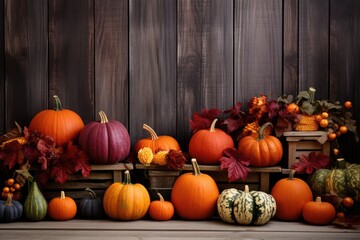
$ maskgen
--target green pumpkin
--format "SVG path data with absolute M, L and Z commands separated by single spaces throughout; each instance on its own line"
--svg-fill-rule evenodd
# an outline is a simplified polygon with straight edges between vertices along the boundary
M 28 194 L 25 200 L 24 207 L 24 212 L 25 216 L 28 220 L 35 221 L 40 221 L 46 217 L 47 212 L 48 204 L 46 200 L 38 187 L 37 183 L 34 181 L 29 181 L 30 187 Z
M 233 188 L 229 189 L 225 189 L 220 195 L 217 202 L 217 207 L 220 218 L 224 221 L 228 223 L 237 223 L 241 225 L 247 225 L 251 224 L 256 225 L 263 225 L 267 223 L 275 214 L 276 210 L 276 203 L 274 198 L 270 195 L 264 192 L 260 191 L 249 191 L 248 185 L 245 186 L 245 191 L 238 190 Z

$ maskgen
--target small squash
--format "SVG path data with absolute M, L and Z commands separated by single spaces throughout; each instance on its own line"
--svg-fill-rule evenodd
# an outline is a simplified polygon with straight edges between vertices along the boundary
M 171 201 L 173 204 L 177 215 L 182 218 L 190 220 L 204 220 L 210 218 L 216 210 L 216 205 L 217 199 L 219 195 L 219 191 L 216 183 L 212 177 L 206 174 L 202 174 L 196 159 L 192 159 L 193 173 L 186 173 L 179 176 L 176 180 L 173 186 L 171 194 Z
M 76 112 L 67 109 L 63 109 L 59 97 L 56 95 L 54 95 L 55 104 L 56 106 L 54 110 L 47 109 L 37 113 L 31 121 L 29 125 L 29 129 L 33 131 L 37 131 L 44 135 L 47 135 L 52 137 L 57 145 L 61 145 L 70 141 L 75 140 L 78 136 L 80 132 L 84 127 L 84 124 L 80 116 Z
M 50 217 L 55 220 L 64 221 L 69 220 L 74 218 L 77 212 L 77 206 L 74 200 L 70 197 L 65 196 L 65 192 L 61 191 L 60 197 L 56 197 L 52 199 L 49 203 L 48 210 L 49 217 Z
M 23 212 L 23 207 L 20 202 L 13 200 L 10 194 L 8 194 L 6 200 L 0 200 L 0 222 L 8 223 L 10 222 L 14 222 L 20 220 L 21 217 Z
M 295 171 L 291 170 L 288 178 L 281 179 L 275 183 L 270 194 L 275 198 L 277 209 L 275 216 L 278 220 L 295 221 L 300 220 L 302 216 L 302 209 L 306 203 L 313 200 L 312 192 L 310 188 L 306 182 L 298 178 L 294 178 Z
M 219 163 L 225 149 L 230 148 L 234 148 L 234 144 L 233 140 L 230 135 L 229 135 L 222 130 L 214 127 L 218 119 L 214 119 L 209 129 L 203 129 L 198 131 L 193 134 L 190 140 L 189 145 L 189 155 L 197 160 L 199 164 L 217 164 Z
M 243 155 L 244 159 L 250 160 L 250 166 L 261 167 L 266 167 L 273 166 L 280 162 L 282 158 L 283 152 L 282 145 L 278 138 L 269 135 L 265 137 L 265 130 L 269 127 L 273 125 L 269 122 L 261 126 L 258 132 L 258 136 L 254 137 L 255 136 L 247 136 L 241 139 L 238 144 L 238 148 L 239 152 Z
M 81 218 L 88 219 L 98 219 L 102 218 L 104 213 L 101 199 L 97 198 L 96 193 L 91 189 L 86 187 L 85 191 L 87 191 L 89 195 L 88 197 L 81 199 L 81 200 L 79 204 L 78 211 Z
M 150 196 L 147 190 L 143 185 L 139 183 L 133 184 L 131 182 L 130 173 L 127 169 L 124 174 L 124 183 L 116 182 L 110 185 L 105 192 L 103 199 L 103 204 L 105 212 L 110 218 L 118 220 L 137 220 L 143 218 L 147 212 L 150 204 Z
M 309 223 L 315 225 L 325 225 L 329 224 L 334 220 L 336 215 L 336 211 L 334 207 L 331 203 L 321 201 L 321 197 L 317 196 L 319 197 L 316 197 L 316 201 L 311 201 L 306 203 L 303 208 L 302 215 L 304 220 Z
M 150 135 L 150 138 L 144 138 L 137 141 L 134 146 L 134 151 L 137 152 L 143 148 L 147 147 L 151 149 L 153 153 L 154 154 L 158 152 L 159 151 L 166 151 L 173 150 L 180 151 L 180 146 L 176 139 L 170 136 L 164 135 L 158 136 L 156 132 L 149 126 L 147 124 L 143 124 L 143 129 L 147 131 Z
M 48 204 L 46 200 L 40 190 L 36 182 L 37 181 L 29 180 L 29 191 L 25 200 L 24 207 L 24 214 L 26 218 L 27 219 L 31 221 L 39 221 L 43 220 L 46 216 L 48 207 Z
M 169 201 L 165 201 L 163 197 L 160 193 L 157 193 L 160 199 L 159 200 L 155 200 L 150 203 L 149 212 L 149 216 L 154 220 L 161 221 L 165 221 L 169 220 L 173 217 L 174 213 L 174 208 L 173 204 Z
M 95 164 L 111 164 L 122 161 L 129 155 L 130 149 L 130 137 L 128 132 L 124 125 L 121 122 L 114 120 L 109 121 L 106 115 L 102 110 L 99 113 L 100 118 L 100 122 L 94 121 L 89 123 L 84 127 L 80 133 L 79 138 L 79 145 L 82 150 L 88 155 L 90 163 Z

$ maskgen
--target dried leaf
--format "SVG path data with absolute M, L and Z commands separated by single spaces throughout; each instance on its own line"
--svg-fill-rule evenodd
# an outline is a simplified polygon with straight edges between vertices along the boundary
M 15 123 L 16 127 L 15 127 L 5 134 L 4 134 L 0 136 L 0 145 L 4 142 L 14 138 L 22 136 L 22 129 L 18 123 L 16 121 Z
M 222 112 L 221 110 L 214 108 L 210 109 L 203 109 L 201 113 L 195 112 L 190 120 L 190 126 L 192 130 L 193 134 L 194 133 L 199 130 L 208 128 L 210 127 L 213 120 L 219 116 Z
M 322 169 L 320 168 L 325 168 L 329 165 L 330 161 L 330 157 L 322 153 L 311 152 L 308 156 L 305 155 L 301 155 L 299 161 L 300 159 L 300 161 L 294 164 L 291 168 L 295 170 L 300 173 L 305 173 L 310 174 L 317 170 Z
M 224 156 L 220 158 L 221 165 L 220 165 L 222 170 L 227 168 L 228 174 L 228 178 L 231 183 L 240 179 L 243 181 L 246 181 L 247 176 L 250 169 L 246 167 L 249 166 L 250 162 L 246 159 L 244 159 L 237 149 L 233 148 L 229 148 L 223 151 L 225 156 Z

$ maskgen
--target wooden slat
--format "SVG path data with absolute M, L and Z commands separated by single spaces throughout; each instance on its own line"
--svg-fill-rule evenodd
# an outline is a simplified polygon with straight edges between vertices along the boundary
M 51 106 L 53 106 L 52 95 L 57 94 L 61 99 L 63 108 L 70 109 L 78 113 L 85 123 L 94 120 L 94 24 L 93 14 L 94 8 L 92 0 L 78 0 L 74 1 L 60 0 L 55 1 L 49 1 L 49 74 L 50 80 L 49 90 Z
M 301 91 L 308 90 L 309 87 L 314 87 L 316 91 L 315 99 L 329 99 L 328 92 L 328 56 L 329 58 L 328 49 L 329 27 L 328 23 L 329 17 L 329 0 L 319 0 L 315 1 L 311 0 L 303 0 L 299 2 L 299 90 Z
M 254 96 L 258 96 L 263 93 L 271 98 L 277 98 L 282 92 L 282 0 L 275 0 L 271 1 L 263 0 L 235 0 L 234 35 L 235 41 L 234 57 L 235 61 L 234 66 L 234 82 L 235 100 L 246 104 Z
M 322 145 L 319 142 L 315 141 L 300 141 L 296 143 L 297 149 L 298 151 L 307 150 L 317 150 L 322 149 Z
M 177 136 L 185 151 L 188 148 L 187 144 L 190 138 L 190 131 L 189 120 L 194 112 L 199 112 L 205 108 L 216 108 L 226 110 L 234 104 L 233 90 L 233 0 L 178 0 L 178 20 L 177 24 L 178 32 L 178 59 L 177 70 L 178 74 L 177 93 Z
M 98 171 L 111 170 L 132 170 L 133 168 L 133 164 L 131 163 L 115 163 L 117 164 L 101 165 L 91 165 L 91 169 L 94 170 Z
M 84 189 L 88 187 L 92 189 L 105 189 L 113 183 L 112 181 L 102 181 L 100 182 L 67 182 L 63 184 L 53 183 L 48 183 L 45 188 L 47 190 L 52 190 L 56 189 L 63 190 L 80 189 Z
M 14 127 L 14 121 L 16 121 L 22 126 L 28 126 L 30 121 L 35 114 L 47 107 L 48 79 L 48 37 L 47 33 L 48 27 L 47 21 L 48 17 L 47 13 L 48 5 L 46 0 L 27 0 L 16 1 L 7 0 L 3 1 L 5 7 L 4 11 L 6 20 L 4 29 L 5 59 L 5 70 L 6 92 L 3 103 L 5 107 L 6 115 L 0 115 L 6 117 L 5 124 L 5 128 L 9 130 Z
M 5 67 L 4 63 L 5 57 L 4 53 L 5 51 L 4 47 L 0 47 L 0 102 L 5 103 L 6 98 L 5 97 Z M 0 46 L 4 46 L 4 4 L 0 4 Z M 1 134 L 6 132 L 5 123 L 6 116 L 5 115 L 5 104 L 0 104 L 0 134 Z
M 284 136 L 289 137 L 310 137 L 319 137 L 324 135 L 328 133 L 324 131 L 287 131 L 289 132 L 284 132 Z
M 142 129 L 142 125 L 145 123 L 152 127 L 159 135 L 165 135 L 176 136 L 176 0 L 163 1 L 159 0 L 149 0 L 145 1 L 137 0 L 130 0 L 130 24 L 130 40 L 129 44 L 130 52 L 130 75 L 129 104 L 131 110 L 129 114 L 130 123 L 130 135 L 133 143 L 142 138 L 149 137 L 149 133 Z
M 128 6 L 128 0 L 95 0 L 95 77 L 95 114 L 102 110 L 106 113 L 109 120 L 115 119 L 121 122 L 128 128 L 128 116 L 129 112 L 128 105 L 129 101 L 128 90 Z

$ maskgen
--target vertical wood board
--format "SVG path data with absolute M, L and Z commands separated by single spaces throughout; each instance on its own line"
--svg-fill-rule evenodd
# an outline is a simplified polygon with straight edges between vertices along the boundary
M 5 125 L 5 117 L 6 119 L 5 112 L 5 79 L 4 58 L 4 9 L 4 1 L 0 1 L 0 134 L 1 134 L 6 132 Z

